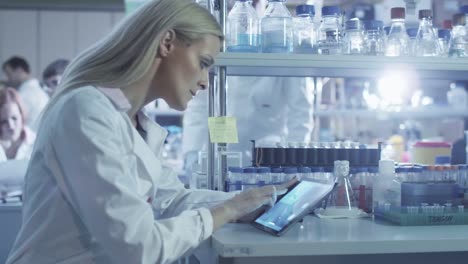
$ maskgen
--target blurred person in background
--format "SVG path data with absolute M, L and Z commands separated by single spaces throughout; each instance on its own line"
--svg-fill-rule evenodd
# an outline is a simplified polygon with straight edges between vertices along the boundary
M 42 75 L 43 81 L 46 87 L 45 88 L 46 91 L 51 98 L 53 94 L 54 94 L 57 87 L 60 82 L 61 79 L 66 67 L 68 66 L 69 62 L 69 60 L 63 59 L 57 59 L 48 65 L 44 70 Z
M 35 133 L 30 130 L 25 124 L 26 118 L 26 114 L 19 94 L 12 87 L 8 87 L 0 90 L 0 162 L 8 160 L 17 159 L 15 160 L 29 159 L 31 155 L 35 138 Z
M 40 114 L 47 104 L 49 100 L 49 96 L 47 94 L 42 88 L 39 81 L 31 76 L 29 63 L 23 58 L 15 56 L 7 60 L 3 65 L 3 70 L 8 79 L 8 82 L 17 89 L 25 105 L 25 110 L 28 116 L 27 125 L 36 132 L 39 124 Z
M 248 77 L 228 76 L 227 81 L 227 115 L 236 117 L 239 142 L 238 144 L 229 144 L 228 151 L 241 152 L 243 157 L 243 165 L 247 165 L 252 160 L 251 151 L 252 145 L 250 140 L 256 140 L 258 146 L 270 145 L 279 142 L 297 142 L 306 143 L 310 141 L 313 124 L 312 104 L 313 100 L 313 85 L 304 78 L 270 77 Z M 193 164 L 197 161 L 199 151 L 206 151 L 208 146 L 208 90 L 200 91 L 189 104 L 184 114 L 183 125 L 183 153 L 185 162 L 184 166 L 187 175 L 190 176 Z M 263 0 L 256 0 L 253 4 L 259 16 L 262 17 L 268 2 Z

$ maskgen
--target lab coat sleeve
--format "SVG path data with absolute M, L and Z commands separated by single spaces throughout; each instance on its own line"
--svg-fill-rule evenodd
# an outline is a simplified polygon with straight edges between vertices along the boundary
M 305 142 L 310 142 L 311 134 L 313 127 L 313 90 L 306 78 L 283 78 L 283 90 L 287 99 L 288 111 L 287 125 L 288 131 L 288 141 Z
M 209 208 L 221 203 L 235 196 L 238 192 L 231 192 L 229 193 L 218 191 L 195 189 L 186 189 L 178 178 L 175 172 L 171 169 L 167 167 L 163 169 L 163 177 L 165 177 L 164 185 L 158 186 L 157 195 L 153 202 L 153 207 L 157 213 L 164 217 L 170 217 L 177 215 L 186 210 L 187 210 L 205 207 Z
M 108 102 L 90 97 L 79 100 L 71 100 L 61 110 L 62 121 L 55 131 L 53 148 L 58 161 L 61 173 L 53 176 L 64 178 L 57 181 L 65 182 L 63 190 L 81 222 L 114 263 L 140 263 L 144 264 L 165 263 L 172 263 L 212 234 L 213 223 L 210 211 L 204 208 L 184 212 L 174 217 L 155 221 L 151 205 L 147 201 L 147 197 L 142 197 L 134 191 L 136 183 L 132 168 L 137 163 L 133 151 L 122 143 L 128 128 L 119 124 L 119 116 Z

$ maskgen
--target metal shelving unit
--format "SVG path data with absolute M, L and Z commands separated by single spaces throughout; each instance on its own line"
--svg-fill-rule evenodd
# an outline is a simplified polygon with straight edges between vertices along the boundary
M 339 117 L 376 118 L 382 120 L 409 119 L 428 119 L 451 118 L 464 118 L 468 117 L 468 109 L 464 110 L 460 110 L 447 107 L 436 107 L 438 108 L 420 109 L 404 109 L 392 111 L 377 110 L 363 109 L 335 109 L 319 110 L 314 113 L 315 116 L 320 117 L 332 117 L 341 116 Z
M 390 71 L 409 72 L 417 73 L 420 78 L 429 79 L 464 80 L 468 80 L 468 58 L 415 58 L 359 56 L 347 55 L 331 56 L 300 54 L 225 53 L 221 53 L 216 60 L 216 66 L 223 67 L 227 67 L 227 75 L 246 76 L 277 76 L 300 77 L 375 77 Z

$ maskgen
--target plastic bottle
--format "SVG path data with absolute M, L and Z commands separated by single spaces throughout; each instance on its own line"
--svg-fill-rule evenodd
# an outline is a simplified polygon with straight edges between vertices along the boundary
M 435 33 L 433 26 L 432 17 L 433 19 L 433 14 L 432 10 L 427 9 L 419 10 L 419 26 L 416 38 L 416 55 L 420 57 L 432 57 L 437 56 L 441 53 L 438 41 L 438 38 Z
M 466 110 L 468 106 L 468 95 L 463 84 L 459 82 L 455 82 L 450 84 L 450 89 L 447 93 L 447 100 L 450 106 L 456 109 L 462 110 Z
M 395 176 L 395 168 L 394 161 L 390 160 L 379 160 L 379 175 L 374 179 L 373 186 L 373 197 L 374 211 L 380 210 L 389 211 L 392 206 L 401 207 L 401 184 L 397 180 Z
M 451 34 L 450 30 L 446 29 L 439 29 L 438 32 L 438 39 L 440 50 L 440 56 L 445 57 L 449 56 L 448 55 L 449 48 L 450 34 Z
M 226 39 L 227 51 L 232 52 L 259 52 L 258 36 L 259 26 L 259 21 L 255 10 L 247 0 L 237 0 L 228 15 L 227 22 L 227 32 Z
M 339 6 L 323 6 L 322 9 L 322 21 L 318 30 L 319 34 L 318 41 L 318 54 L 331 55 L 342 54 L 343 46 L 341 36 L 341 11 Z
M 418 28 L 409 28 L 407 29 L 408 41 L 408 56 L 416 56 L 416 52 L 417 46 L 416 48 L 417 42 L 417 38 Z
M 465 26 L 466 22 L 465 14 L 455 14 L 453 17 L 453 27 L 449 44 L 449 57 L 467 57 L 467 30 Z
M 366 55 L 379 56 L 384 55 L 385 51 L 385 34 L 383 28 L 383 22 L 378 20 L 368 20 L 364 22 L 365 35 L 364 48 L 364 52 Z
M 270 0 L 264 16 L 261 21 L 261 42 L 262 52 L 267 53 L 288 53 L 292 51 L 293 45 L 293 23 L 291 15 L 289 11 L 284 4 L 285 0 Z
M 355 55 L 364 54 L 364 28 L 363 24 L 360 20 L 356 19 L 352 19 L 345 23 L 345 35 L 343 39 L 344 53 L 346 54 Z
M 293 19 L 294 23 L 294 53 L 302 53 L 317 54 L 317 30 L 314 22 L 315 10 L 314 5 L 298 5 L 296 8 L 296 17 Z
M 408 53 L 408 43 L 409 41 L 405 25 L 405 8 L 400 7 L 396 7 L 391 9 L 391 16 L 392 22 L 388 37 L 387 38 L 386 49 L 385 56 L 406 56 Z

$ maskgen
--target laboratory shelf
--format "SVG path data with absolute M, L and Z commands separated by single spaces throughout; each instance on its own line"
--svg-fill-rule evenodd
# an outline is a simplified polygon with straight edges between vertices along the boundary
M 276 237 L 259 230 L 248 224 L 228 224 L 212 235 L 212 246 L 218 255 L 227 258 L 234 257 L 299 256 L 374 254 L 415 253 L 444 252 L 468 252 L 468 227 L 463 225 L 453 226 L 413 226 L 409 227 L 392 225 L 385 222 L 374 222 L 371 218 L 363 219 L 321 219 L 311 216 L 307 216 L 302 225 L 298 224 L 282 237 Z
M 452 118 L 461 118 L 468 117 L 468 110 L 463 110 L 446 107 L 437 107 L 439 108 L 417 109 L 410 109 L 388 110 L 357 109 L 325 109 L 317 110 L 314 114 L 318 117 L 344 117 L 373 118 L 381 120 L 398 119 L 429 119 Z
M 446 58 L 386 57 L 341 55 L 285 54 L 244 53 L 221 53 L 216 60 L 216 66 L 227 66 L 227 75 L 246 76 L 279 76 L 302 77 L 375 77 L 383 76 L 387 72 L 393 72 L 398 71 L 407 74 L 416 74 L 421 78 L 430 79 L 453 80 L 468 80 L 468 58 Z

